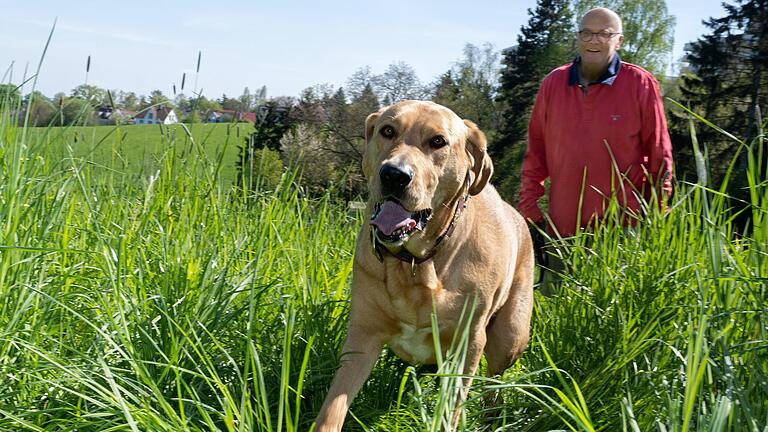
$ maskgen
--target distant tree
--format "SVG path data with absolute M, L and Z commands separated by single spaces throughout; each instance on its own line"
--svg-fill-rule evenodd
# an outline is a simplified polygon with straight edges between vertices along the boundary
M 434 86 L 434 92 L 432 100 L 450 108 L 461 117 L 472 120 L 488 135 L 492 135 L 497 125 L 495 120 L 496 116 L 495 95 L 498 83 L 499 63 L 499 54 L 491 44 L 486 44 L 481 48 L 471 44 L 466 44 L 464 48 L 464 57 L 456 63 L 454 67 L 443 75 Z
M 292 114 L 297 123 L 303 123 L 315 126 L 322 125 L 327 119 L 327 114 L 325 109 L 324 102 L 332 95 L 332 87 L 325 85 L 317 85 L 303 90 L 296 105 L 292 111 Z
M 297 123 L 295 127 L 290 129 L 281 139 L 281 158 L 284 165 L 299 171 L 301 175 L 301 184 L 309 193 L 320 194 L 328 188 L 330 184 L 337 180 L 339 176 L 338 166 L 336 156 L 326 150 L 327 142 L 323 134 L 319 132 L 315 125 L 308 123 Z
M 121 104 L 126 94 L 126 92 L 122 90 L 118 89 L 114 89 L 110 90 L 110 91 L 113 104 L 114 102 L 114 107 L 122 107 L 122 105 Z
M 233 98 L 229 98 L 226 94 L 222 94 L 222 97 L 218 101 L 222 109 L 226 110 L 230 110 L 237 111 L 239 108 L 239 103 L 238 99 Z
M 177 110 L 178 110 L 178 114 L 182 115 L 190 112 L 191 108 L 191 103 L 184 93 L 178 93 L 174 98 L 173 103 Z M 198 118 L 199 121 L 199 115 Z
M 78 98 L 90 103 L 92 107 L 96 107 L 108 103 L 107 91 L 94 85 L 82 84 L 72 89 L 70 96 L 73 98 Z
M 17 86 L 10 84 L 0 84 L 0 110 L 7 109 L 14 109 L 20 106 L 21 100 L 21 94 Z
M 250 190 L 256 190 L 260 180 L 254 170 L 259 166 L 256 156 L 262 154 L 262 150 L 266 149 L 281 153 L 281 139 L 291 128 L 293 124 L 291 114 L 293 104 L 291 100 L 274 99 L 256 108 L 257 120 L 254 126 L 254 131 L 250 133 L 239 148 L 239 155 L 236 164 L 237 175 L 235 187 Z
M 120 95 L 119 102 L 118 102 L 121 107 L 127 110 L 133 111 L 137 111 L 139 108 L 139 99 L 135 93 L 131 91 Z
M 373 82 L 376 93 L 382 97 L 385 105 L 389 105 L 407 99 L 422 99 L 428 96 L 428 92 L 421 83 L 413 68 L 409 65 L 403 62 L 397 62 L 389 65 L 386 71 L 380 75 L 375 76 Z
M 50 100 L 38 91 L 29 94 L 25 99 L 25 105 L 29 113 L 29 124 L 32 126 L 45 126 L 52 124 L 57 113 L 57 108 L 51 100 Z
M 348 117 L 349 125 L 347 129 L 349 134 L 346 141 L 348 147 L 345 153 L 346 159 L 344 166 L 347 174 L 345 189 L 350 199 L 357 195 L 364 195 L 365 186 L 365 181 L 362 169 L 362 157 L 365 146 L 365 119 L 372 113 L 377 112 L 380 108 L 379 98 L 375 93 L 372 86 L 369 84 L 363 87 L 363 91 L 353 98 L 348 108 Z
M 728 15 L 720 18 L 712 18 L 704 24 L 713 31 L 691 44 L 691 50 L 687 57 L 688 67 L 680 84 L 684 100 L 706 117 L 722 127 L 748 138 L 756 136 L 755 111 L 758 105 L 765 113 L 768 83 L 768 0 L 735 0 L 736 5 L 723 4 Z
M 345 87 L 348 96 L 353 100 L 361 97 L 366 89 L 367 88 L 372 91 L 375 85 L 377 78 L 371 71 L 370 66 L 365 66 L 356 71 L 347 79 Z
M 359 89 L 351 99 L 345 88 L 336 89 L 327 85 L 318 85 L 304 90 L 292 113 L 295 126 L 282 138 L 283 158 L 285 164 L 298 167 L 303 174 L 302 184 L 312 191 L 321 191 L 333 184 L 346 198 L 352 198 L 361 194 L 364 188 L 361 164 L 364 141 L 364 121 L 370 113 L 378 111 L 379 101 L 370 82 Z
M 751 143 L 759 129 L 758 119 L 768 111 L 768 0 L 736 0 L 731 4 L 722 4 L 727 14 L 720 18 L 711 18 L 704 24 L 712 31 L 693 43 L 687 57 L 688 65 L 680 81 L 682 102 L 716 125 Z M 709 156 L 711 185 L 717 188 L 720 184 L 729 164 L 736 155 L 738 144 L 708 127 L 700 127 L 697 134 L 699 142 L 705 145 Z M 737 200 L 732 201 L 735 208 L 742 208 L 739 200 L 749 201 L 743 175 L 747 167 L 746 152 L 742 152 L 736 167 L 736 178 L 729 183 L 729 194 Z M 677 176 L 691 176 L 692 164 L 688 145 L 676 150 L 677 165 L 683 167 L 683 171 L 678 170 Z M 673 118 L 674 137 L 681 140 L 687 136 L 687 121 L 685 116 Z M 768 152 L 763 152 L 762 170 L 768 165 Z M 756 173 L 760 179 L 766 178 L 766 171 Z
M 343 88 L 339 88 L 335 94 L 326 102 L 327 120 L 323 126 L 324 131 L 328 138 L 325 148 L 327 152 L 332 154 L 336 173 L 340 174 L 344 173 L 348 174 L 347 183 L 344 187 L 348 193 L 353 194 L 359 192 L 359 186 L 362 182 L 362 159 L 364 143 L 363 131 L 365 119 L 370 112 L 361 112 L 367 110 L 366 101 L 369 101 L 374 92 L 366 93 L 365 88 L 359 98 L 352 103 L 348 103 Z
M 503 51 L 502 65 L 499 91 L 496 99 L 501 113 L 499 131 L 489 145 L 489 150 L 494 158 L 495 173 L 494 180 L 502 196 L 511 201 L 516 200 L 520 181 L 520 169 L 527 144 L 527 127 L 531 109 L 541 81 L 548 72 L 572 59 L 574 53 L 573 16 L 569 0 L 538 0 L 535 10 L 528 9 L 529 22 L 521 28 L 516 45 Z
M 201 121 L 200 115 L 198 111 L 194 110 L 191 110 L 183 119 L 183 123 L 189 124 L 193 124 L 200 123 Z
M 281 158 L 281 153 L 267 148 L 255 148 L 249 158 L 249 164 L 240 178 L 236 189 L 242 192 L 244 184 L 248 186 L 245 190 L 250 192 L 257 191 L 271 191 L 275 189 L 280 182 L 283 171 L 283 164 Z
M 60 126 L 64 125 L 63 108 L 64 103 L 67 98 L 66 94 L 63 92 L 56 92 L 51 100 L 56 110 L 53 121 L 54 125 Z
M 266 103 L 267 101 L 267 86 L 262 86 L 252 93 L 248 87 L 245 87 L 242 95 L 238 99 L 238 104 L 237 111 L 244 112 L 254 112 L 257 107 Z
M 289 147 L 284 157 L 287 163 L 300 168 L 304 184 L 311 191 L 321 191 L 340 180 L 347 166 L 357 173 L 356 165 L 358 158 L 359 145 L 356 139 L 350 108 L 344 88 L 333 89 L 329 86 L 321 85 L 304 92 L 300 103 L 302 127 L 294 130 L 284 141 Z M 316 163 L 324 163 L 326 167 L 316 167 Z M 302 143 L 308 147 L 301 147 Z
M 254 95 L 253 107 L 255 108 L 257 106 L 267 101 L 267 88 L 266 86 L 262 86 Z
M 590 9 L 596 7 L 607 7 L 615 11 L 622 19 L 624 40 L 620 52 L 622 60 L 638 65 L 648 70 L 660 79 L 664 77 L 669 62 L 674 40 L 675 16 L 669 16 L 665 0 L 574 0 L 575 20 L 577 20 Z
M 145 95 L 139 95 L 137 103 L 137 111 L 143 111 L 151 105 L 150 101 L 149 101 Z
M 203 96 L 195 97 L 189 99 L 191 109 L 197 110 L 201 112 L 207 112 L 213 110 L 220 110 L 223 108 L 217 100 L 210 100 Z
M 350 114 L 357 120 L 364 120 L 358 123 L 358 132 L 362 137 L 364 126 L 364 121 L 367 116 L 372 113 L 377 112 L 380 108 L 379 98 L 375 93 L 371 85 L 367 84 L 359 94 L 354 96 L 350 105 Z
M 339 87 L 334 93 L 333 96 L 326 100 L 326 107 L 328 114 L 329 122 L 340 124 L 345 122 L 347 119 L 347 99 L 343 87 Z
M 71 97 L 63 100 L 63 105 L 61 109 L 62 121 L 63 125 L 79 125 L 84 126 L 96 124 L 95 113 L 92 104 L 88 100 L 77 97 Z
M 238 102 L 237 111 L 242 112 L 249 112 L 253 110 L 255 106 L 254 104 L 255 96 L 251 93 L 249 88 L 245 87 L 242 95 L 238 98 Z
M 154 106 L 161 105 L 173 105 L 169 99 L 159 90 L 153 90 L 150 94 L 149 104 Z
M 435 102 L 449 107 L 456 104 L 456 101 L 460 99 L 461 95 L 461 91 L 455 77 L 453 70 L 449 70 L 440 76 L 434 84 L 433 93 L 431 99 Z

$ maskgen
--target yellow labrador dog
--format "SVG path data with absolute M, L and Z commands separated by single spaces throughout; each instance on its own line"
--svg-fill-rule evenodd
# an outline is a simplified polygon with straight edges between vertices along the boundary
M 401 358 L 411 363 L 430 364 L 436 361 L 430 314 L 436 312 L 441 348 L 449 347 L 460 321 L 465 304 L 475 305 L 469 328 L 470 338 L 464 373 L 473 376 L 485 351 L 488 376 L 498 375 L 515 362 L 527 345 L 532 308 L 534 259 L 529 230 L 519 213 L 503 201 L 489 182 L 493 169 L 486 147 L 485 135 L 470 121 L 461 119 L 452 111 L 435 103 L 422 101 L 403 101 L 372 114 L 366 120 L 366 147 L 363 166 L 370 194 L 365 215 L 371 220 L 359 232 L 354 260 L 348 333 L 342 352 L 341 363 L 316 421 L 315 431 L 340 431 L 351 402 L 369 375 L 385 344 Z

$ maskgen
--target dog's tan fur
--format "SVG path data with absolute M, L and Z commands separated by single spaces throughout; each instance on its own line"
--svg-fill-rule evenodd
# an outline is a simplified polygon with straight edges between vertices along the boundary
M 402 247 L 419 259 L 433 250 L 437 238 L 448 229 L 463 194 L 472 195 L 455 223 L 455 230 L 439 244 L 434 257 L 414 267 L 384 251 L 382 262 L 373 250 L 369 224 L 365 224 L 359 233 L 354 261 L 348 334 L 343 349 L 341 363 L 316 422 L 316 431 L 340 431 L 350 404 L 370 373 L 384 345 L 408 362 L 426 364 L 435 363 L 434 345 L 431 330 L 431 313 L 436 310 L 442 349 L 449 347 L 465 304 L 477 302 L 470 325 L 470 339 L 465 366 L 467 376 L 475 373 L 482 354 L 486 355 L 488 376 L 498 375 L 515 362 L 527 345 L 531 315 L 534 260 L 530 236 L 526 223 L 516 210 L 504 202 L 488 181 L 494 168 L 487 154 L 485 136 L 472 122 L 461 119 L 448 109 L 430 102 L 404 101 L 371 114 L 366 121 L 366 147 L 363 165 L 370 193 L 366 213 L 369 220 L 374 205 L 384 199 L 379 171 L 384 164 L 410 165 L 414 177 L 398 201 L 408 212 L 431 207 L 433 214 L 425 229 L 412 235 Z M 429 141 L 441 135 L 448 144 L 434 149 Z M 388 137 L 381 130 L 388 126 L 394 128 L 394 137 Z

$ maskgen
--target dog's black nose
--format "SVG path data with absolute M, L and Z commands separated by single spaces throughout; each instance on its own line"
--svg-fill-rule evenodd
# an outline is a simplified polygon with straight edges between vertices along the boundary
M 390 164 L 384 164 L 379 173 L 382 186 L 382 193 L 385 195 L 396 195 L 402 193 L 407 185 L 413 180 L 413 171 L 410 166 L 400 167 Z

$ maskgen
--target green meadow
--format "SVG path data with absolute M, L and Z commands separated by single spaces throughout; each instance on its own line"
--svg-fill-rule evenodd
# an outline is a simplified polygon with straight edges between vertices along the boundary
M 250 123 L 196 123 L 198 124 L 94 126 L 83 126 L 32 128 L 26 130 L 29 142 L 44 149 L 47 161 L 51 163 L 73 158 L 86 162 L 97 171 L 112 170 L 129 178 L 137 176 L 152 176 L 162 165 L 162 159 L 168 156 L 172 143 L 175 156 L 182 159 L 200 159 L 204 165 L 218 164 L 221 168 L 216 177 L 222 184 L 232 184 L 236 176 L 235 164 L 238 156 L 238 149 L 254 129 Z M 106 178 L 102 172 L 93 178 Z M 195 146 L 196 141 L 201 146 Z
M 345 332 L 354 239 L 364 221 L 331 191 L 312 198 L 302 193 L 300 173 L 285 171 L 275 187 L 246 192 L 232 190 L 237 147 L 244 138 L 243 125 L 191 125 L 188 133 L 181 127 L 135 126 L 37 129 L 14 126 L 6 113 L 0 117 L 0 431 L 309 431 L 336 368 Z M 626 231 L 609 222 L 598 230 L 558 244 L 568 267 L 560 294 L 548 298 L 536 293 L 531 343 L 519 362 L 498 379 L 476 378 L 458 430 L 469 431 L 768 431 L 768 223 L 768 186 L 756 175 L 765 145 L 760 138 L 741 147 L 751 155 L 749 171 L 731 174 L 748 177 L 754 230 L 745 234 L 735 231 L 723 192 L 698 185 L 679 183 L 666 215 L 650 207 L 638 229 Z M 352 406 L 346 429 L 380 431 L 439 431 L 449 429 L 465 341 L 459 340 L 435 371 L 406 365 L 386 350 Z M 496 408 L 482 402 L 495 392 L 504 400 Z

